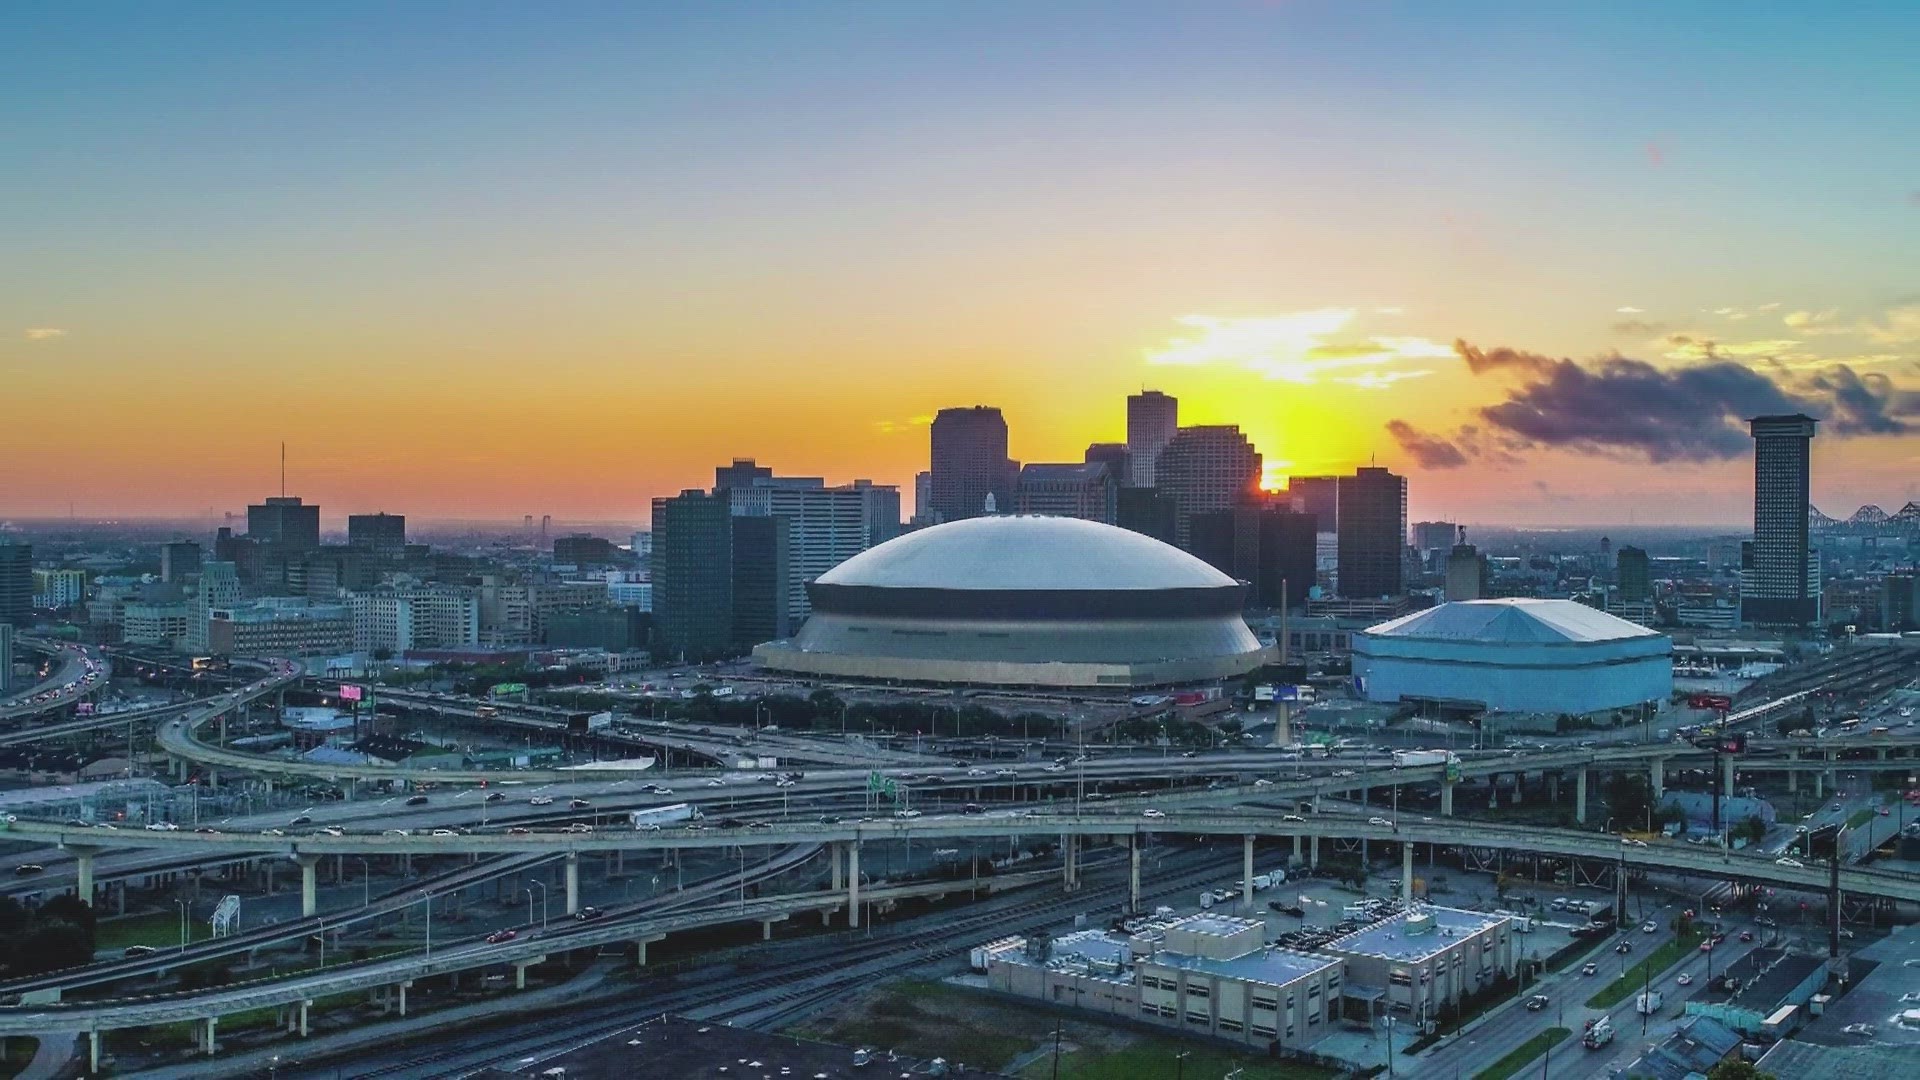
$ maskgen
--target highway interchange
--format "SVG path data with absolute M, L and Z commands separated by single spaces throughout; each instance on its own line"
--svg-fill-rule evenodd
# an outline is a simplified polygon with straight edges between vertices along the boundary
M 166 830 L 28 819 L 7 822 L 11 841 L 49 845 L 34 855 L 45 874 L 7 884 L 15 895 L 143 877 L 183 869 L 292 860 L 305 880 L 302 916 L 169 959 L 136 957 L 0 987 L 23 1002 L 0 1010 L 0 1031 L 97 1030 L 211 1017 L 272 1003 L 305 1012 L 305 1001 L 349 990 L 382 991 L 461 969 L 526 968 L 554 951 L 656 941 L 669 934 L 722 922 L 778 923 L 798 913 L 846 914 L 914 890 L 863 881 L 858 852 L 873 846 L 937 847 L 1040 836 L 1140 850 L 1163 838 L 1208 836 L 1287 843 L 1315 862 L 1321 840 L 1397 844 L 1406 855 L 1405 886 L 1411 886 L 1413 847 L 1489 848 L 1630 863 L 1641 869 L 1723 877 L 1818 893 L 1829 884 L 1826 867 L 1785 865 L 1769 854 L 1664 842 L 1625 842 L 1610 833 L 1522 826 L 1407 812 L 1383 818 L 1378 788 L 1442 785 L 1449 810 L 1453 786 L 1436 766 L 1395 768 L 1390 757 L 1372 754 L 1306 761 L 1284 751 L 1238 750 L 1174 756 L 1097 754 L 1066 762 L 952 764 L 940 756 L 826 748 L 799 778 L 706 769 L 636 776 L 631 769 L 532 769 L 507 779 L 498 772 L 401 770 L 388 766 L 320 766 L 224 749 L 203 738 L 209 723 L 296 684 L 305 674 L 296 663 L 275 660 L 255 664 L 256 679 L 228 693 L 141 717 L 157 724 L 161 750 L 210 774 L 260 784 L 321 780 L 342 785 L 352 798 L 285 818 L 272 812 Z M 557 861 L 572 885 L 582 855 L 746 850 L 765 852 L 755 874 L 831 863 L 831 885 L 748 899 L 741 867 L 728 881 L 741 902 L 692 911 L 654 900 L 610 910 L 600 919 L 498 941 L 456 940 L 434 950 L 214 992 L 50 1006 L 59 992 L 295 939 L 320 927 L 376 920 L 429 894 L 451 893 Z M 1660 774 L 1675 764 L 1699 765 L 1706 755 L 1689 745 L 1668 742 L 1461 755 L 1459 782 L 1529 773 L 1566 775 L 1584 791 L 1586 771 L 1628 769 Z M 1890 732 L 1862 739 L 1774 739 L 1738 762 L 1740 773 L 1791 770 L 1835 783 L 1837 774 L 1910 768 L 1920 737 Z M 319 862 L 330 855 L 470 865 L 431 873 L 406 890 L 386 890 L 358 914 L 317 911 L 313 888 Z M 1920 877 L 1848 865 L 1838 874 L 1842 893 L 1920 904 Z M 701 805 L 707 820 L 645 831 L 623 825 L 627 810 L 678 803 Z M 907 805 L 927 809 L 899 816 L 871 805 L 863 790 L 876 771 L 909 790 Z M 640 743 L 705 741 L 684 726 L 631 724 L 624 729 Z M 1131 906 L 1156 889 L 1133 871 L 1120 895 Z M 568 911 L 581 907 L 576 886 L 566 890 Z M 1127 792 L 1099 798 L 1101 785 L 1123 785 Z M 1372 803 L 1343 801 L 1372 788 Z M 726 752 L 718 739 L 698 749 Z

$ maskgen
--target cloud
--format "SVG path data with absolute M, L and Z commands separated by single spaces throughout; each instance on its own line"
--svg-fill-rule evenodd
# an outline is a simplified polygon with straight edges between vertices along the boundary
M 1463 467 L 1468 463 L 1468 456 L 1453 442 L 1441 436 L 1422 431 L 1404 420 L 1394 419 L 1386 423 L 1386 428 L 1402 449 L 1409 454 L 1421 469 L 1442 470 Z
M 1798 310 L 1786 314 L 1782 320 L 1785 326 L 1798 330 L 1813 330 L 1831 325 L 1838 318 L 1838 312 L 1834 308 L 1820 311 Z
M 1865 325 L 1862 330 L 1870 340 L 1888 344 L 1902 344 L 1920 341 L 1920 300 L 1904 302 L 1889 309 L 1880 320 Z
M 920 415 L 901 420 L 884 419 L 873 421 L 873 427 L 876 433 L 886 435 L 908 432 L 916 429 L 930 427 L 934 418 L 929 415 Z
M 29 341 L 47 341 L 64 337 L 68 334 L 65 329 L 49 327 L 37 327 L 24 330 L 24 338 Z
M 1635 315 L 1644 313 L 1644 309 L 1634 306 L 1628 305 L 1624 305 L 1616 308 L 1616 313 L 1623 314 Z
M 1667 359 L 1691 361 L 1706 360 L 1768 358 L 1776 356 L 1801 344 L 1797 339 L 1768 339 L 1740 342 L 1723 342 L 1686 333 L 1674 333 L 1664 340 L 1671 350 L 1664 354 Z
M 1713 314 L 1718 315 L 1733 321 L 1743 320 L 1749 317 L 1749 313 L 1734 307 L 1724 307 L 1714 310 Z
M 1350 328 L 1359 312 L 1352 308 L 1327 308 L 1256 318 L 1227 318 L 1199 315 L 1182 317 L 1178 323 L 1194 332 L 1178 336 L 1146 354 L 1148 364 L 1180 366 L 1229 365 L 1270 379 L 1311 386 L 1328 373 L 1343 369 L 1383 367 L 1403 360 L 1444 358 L 1451 355 L 1445 345 L 1419 337 L 1378 335 L 1370 337 L 1354 335 Z
M 1628 319 L 1612 323 L 1612 330 L 1617 333 L 1626 334 L 1657 334 L 1666 330 L 1667 324 L 1636 319 Z
M 1432 368 L 1395 371 L 1369 371 L 1359 375 L 1334 377 L 1329 381 L 1353 386 L 1364 389 L 1385 389 L 1400 381 L 1428 376 L 1436 373 Z
M 1744 421 L 1751 416 L 1804 411 L 1825 418 L 1825 431 L 1839 437 L 1909 433 L 1920 416 L 1920 394 L 1898 388 L 1885 374 L 1861 374 L 1845 364 L 1829 364 L 1808 377 L 1773 376 L 1714 352 L 1713 342 L 1696 342 L 1711 359 L 1672 369 L 1616 354 L 1583 363 L 1507 348 L 1481 348 L 1462 341 L 1455 348 L 1476 375 L 1502 369 L 1522 375 L 1521 384 L 1508 389 L 1503 400 L 1477 410 L 1486 432 L 1463 428 L 1446 443 L 1473 457 L 1490 443 L 1498 450 L 1545 448 L 1608 456 L 1640 456 L 1656 463 L 1736 458 L 1749 452 L 1751 443 Z

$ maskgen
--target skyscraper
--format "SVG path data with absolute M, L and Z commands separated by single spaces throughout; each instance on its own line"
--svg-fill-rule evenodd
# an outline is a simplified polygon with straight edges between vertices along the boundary
M 1127 441 L 1130 475 L 1127 481 L 1131 486 L 1150 487 L 1156 485 L 1156 464 L 1159 453 L 1172 441 L 1178 429 L 1178 399 L 1156 390 L 1146 390 L 1139 394 L 1129 396 L 1127 404 Z
M 1130 453 L 1124 443 L 1095 443 L 1089 445 L 1084 454 L 1083 460 L 1089 463 L 1099 462 L 1107 466 L 1109 474 L 1113 479 L 1117 488 L 1132 485 L 1131 474 Z
M 1191 517 L 1196 514 L 1230 508 L 1243 501 L 1258 496 L 1262 469 L 1262 457 L 1235 425 L 1210 425 L 1181 428 L 1159 453 L 1154 470 L 1155 488 L 1173 499 L 1177 508 L 1176 544 L 1184 549 L 1189 547 Z
M 728 496 L 689 489 L 674 497 L 652 500 L 652 556 L 653 610 L 657 651 L 667 656 L 699 662 L 733 654 L 733 598 L 732 517 Z
M 1016 465 L 1008 459 L 1008 428 L 999 409 L 986 406 L 940 409 L 931 427 L 931 502 L 937 521 L 952 521 L 984 515 L 989 495 L 1000 513 L 1008 512 L 1012 506 L 1012 483 Z
M 19 627 L 26 627 L 31 619 L 34 585 L 31 545 L 16 542 L 6 537 L 0 537 L 0 622 Z
M 0 622 L 0 696 L 9 693 L 13 690 L 13 650 L 14 628 L 12 624 L 7 622 Z
M 1119 489 L 1116 498 L 1116 524 L 1120 527 L 1148 536 L 1168 544 L 1175 543 L 1178 520 L 1178 508 L 1172 497 L 1164 494 L 1155 488 L 1127 486 Z
M 210 647 L 210 621 L 213 612 L 235 608 L 242 602 L 243 594 L 237 569 L 232 562 L 216 561 L 203 562 L 197 594 L 194 599 L 183 644 L 190 650 L 205 651 Z
M 1821 617 L 1821 579 L 1818 554 L 1809 543 L 1810 476 L 1810 446 L 1817 420 L 1801 414 L 1756 417 L 1749 422 L 1755 445 L 1754 540 L 1744 549 L 1741 576 L 1741 621 L 1757 625 L 1806 626 L 1817 624 Z
M 348 545 L 366 549 L 379 559 L 397 561 L 404 557 L 406 545 L 406 520 L 404 516 L 384 513 L 350 515 L 348 519 Z
M 1289 478 L 1287 493 L 1294 510 L 1315 516 L 1318 532 L 1335 533 L 1338 527 L 1338 497 L 1340 478 L 1336 476 L 1295 476 Z
M 180 583 L 188 577 L 199 573 L 203 557 L 202 547 L 195 541 L 174 541 L 162 545 L 160 552 L 161 576 L 163 581 L 169 583 Z
M 869 547 L 897 535 L 900 523 L 900 504 L 898 488 L 861 479 L 847 485 L 827 487 L 821 477 L 784 477 L 747 459 L 736 459 L 731 466 L 717 468 L 715 495 L 726 499 L 735 518 L 780 517 L 788 534 L 777 561 L 789 578 L 778 593 L 787 606 L 783 614 L 785 625 L 796 629 L 812 611 L 805 584 Z
M 1316 524 L 1311 517 L 1277 506 L 1247 502 L 1225 510 L 1209 511 L 1194 515 L 1190 524 L 1191 553 L 1232 577 L 1249 583 L 1246 602 L 1249 607 L 1279 609 L 1284 601 L 1296 607 L 1304 604 L 1316 580 L 1315 559 Z
M 305 505 L 300 497 L 275 496 L 267 498 L 263 504 L 249 505 L 248 510 L 248 537 L 256 542 L 277 544 L 288 550 L 305 550 L 319 546 L 319 522 L 320 508 L 316 505 Z
M 1652 582 L 1649 556 L 1645 550 L 1634 546 L 1622 546 L 1617 552 L 1616 575 L 1620 599 L 1624 602 L 1634 603 L 1652 600 Z
M 790 545 L 792 534 L 787 518 L 779 516 L 748 517 L 735 515 L 732 519 L 732 631 L 735 650 L 748 652 L 756 645 L 788 637 L 794 624 L 790 620 L 795 579 L 790 570 Z
M 1338 587 L 1340 595 L 1352 599 L 1397 596 L 1405 591 L 1404 572 L 1407 541 L 1407 479 L 1381 467 L 1362 467 L 1351 477 L 1342 477 L 1338 485 Z
M 1105 464 L 1098 462 L 1077 463 L 1029 463 L 1020 468 L 1012 510 L 1019 513 L 1071 517 L 1111 524 L 1115 523 L 1117 487 Z

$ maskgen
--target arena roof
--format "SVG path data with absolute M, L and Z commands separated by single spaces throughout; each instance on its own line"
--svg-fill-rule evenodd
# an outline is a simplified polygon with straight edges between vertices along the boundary
M 1003 591 L 1140 591 L 1231 588 L 1237 582 L 1192 555 L 1145 535 L 1098 522 L 1053 516 L 1016 515 L 979 517 L 932 526 L 892 539 L 846 561 L 817 578 L 817 585 L 877 588 Z
M 1368 628 L 1369 636 L 1498 644 L 1586 643 L 1658 636 L 1658 632 L 1573 601 L 1523 598 L 1508 598 L 1450 602 Z

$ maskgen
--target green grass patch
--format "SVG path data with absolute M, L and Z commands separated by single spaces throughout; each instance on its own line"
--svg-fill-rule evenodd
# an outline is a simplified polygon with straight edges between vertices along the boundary
M 173 911 L 105 920 L 96 923 L 95 950 L 120 950 L 132 945 L 145 945 L 163 948 L 170 946 L 178 948 L 181 941 L 181 922 L 179 912 Z M 207 940 L 211 937 L 211 928 L 204 919 L 188 919 L 187 928 L 188 942 Z
M 1572 1034 L 1571 1030 L 1563 1027 L 1553 1027 L 1535 1036 L 1500 1058 L 1495 1063 L 1475 1074 L 1474 1080 L 1505 1080 L 1529 1065 L 1532 1061 Z
M 1849 816 L 1847 823 L 1847 829 L 1856 829 L 1870 822 L 1877 815 L 1877 810 L 1871 806 L 1856 811 Z
M 1038 1012 L 1016 1010 L 987 996 L 925 980 L 908 980 L 887 985 L 848 1007 L 788 1030 L 792 1033 L 822 1041 L 900 1051 L 922 1057 L 938 1056 L 978 1068 L 999 1069 L 1035 1045 L 1054 1025 L 1052 1018 Z
M 1608 1009 L 1635 993 L 1666 969 L 1677 963 L 1698 947 L 1706 936 L 1705 931 L 1693 929 L 1658 948 L 1644 960 L 1631 966 L 1627 971 L 1590 997 L 1586 1003 L 1587 1008 Z
M 1057 1075 L 1064 1080 L 1175 1080 L 1179 1077 L 1212 1078 L 1235 1072 L 1243 1080 L 1324 1080 L 1337 1074 L 1317 1066 L 1277 1061 L 1258 1055 L 1243 1055 L 1221 1048 L 1171 1040 L 1147 1039 L 1130 1046 L 1105 1052 L 1088 1048 L 1063 1049 Z M 1051 1054 L 1029 1064 L 1019 1075 L 1027 1080 L 1047 1080 L 1054 1075 Z

